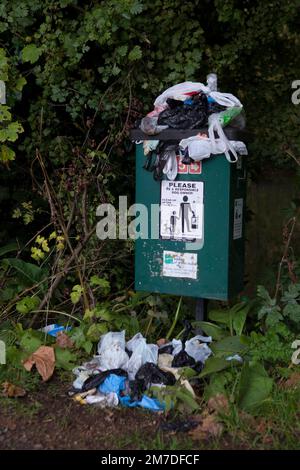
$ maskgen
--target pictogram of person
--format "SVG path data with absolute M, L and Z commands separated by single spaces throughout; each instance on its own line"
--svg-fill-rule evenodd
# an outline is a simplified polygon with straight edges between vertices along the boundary
M 174 235 L 176 228 L 177 221 L 179 218 L 176 213 L 176 211 L 173 211 L 171 216 L 170 217 L 170 232 L 171 236 L 175 236 Z
M 187 232 L 190 232 L 190 223 L 189 216 L 190 212 L 193 216 L 193 212 L 191 208 L 191 204 L 188 201 L 188 197 L 186 196 L 183 197 L 183 202 L 180 203 L 179 217 L 181 217 L 182 229 L 182 233 L 184 233 L 185 231 L 185 225 L 187 228 Z

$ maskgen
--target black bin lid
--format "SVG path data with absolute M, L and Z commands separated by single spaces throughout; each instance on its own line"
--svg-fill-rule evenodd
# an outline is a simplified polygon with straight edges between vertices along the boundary
M 164 130 L 157 134 L 153 135 L 149 135 L 142 132 L 141 129 L 132 129 L 130 132 L 130 137 L 132 141 L 155 140 L 165 141 L 172 140 L 177 140 L 179 141 L 186 138 L 194 136 L 199 133 L 204 133 L 208 134 L 208 127 L 198 129 L 188 129 L 184 130 L 174 129 L 168 129 Z M 250 135 L 248 131 L 244 130 L 240 130 L 233 127 L 227 126 L 222 129 L 229 140 L 242 141 L 246 143 L 250 141 Z

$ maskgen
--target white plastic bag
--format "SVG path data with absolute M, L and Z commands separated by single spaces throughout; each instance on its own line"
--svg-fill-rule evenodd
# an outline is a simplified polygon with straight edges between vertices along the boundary
M 218 114 L 217 112 L 209 117 L 209 125 L 208 132 L 209 138 L 211 142 L 211 153 L 216 154 L 221 153 L 225 154 L 227 160 L 231 163 L 235 163 L 238 159 L 237 153 L 230 141 L 227 138 L 219 121 Z M 220 145 L 220 140 L 224 146 L 223 152 L 219 152 L 218 149 Z M 230 155 L 229 152 L 232 152 L 233 160 Z M 218 137 L 215 137 L 215 132 Z
M 209 356 L 210 356 L 212 352 L 210 348 L 208 347 L 206 343 L 212 341 L 212 337 L 204 337 L 200 335 L 198 335 L 185 342 L 185 350 L 189 356 L 190 356 L 195 359 L 196 362 L 200 362 L 204 363 Z
M 127 369 L 129 380 L 134 380 L 136 374 L 140 367 L 147 362 L 151 362 L 157 365 L 158 353 L 158 346 L 153 344 L 147 344 L 145 339 L 141 333 L 137 333 L 126 345 L 128 350 L 132 352 L 127 364 Z
M 148 154 L 156 149 L 159 143 L 159 140 L 144 140 L 143 145 L 143 150 L 145 155 L 149 155 Z
M 165 105 L 168 98 L 173 98 L 180 99 L 181 96 L 192 92 L 198 92 L 202 91 L 208 94 L 210 89 L 202 83 L 196 82 L 186 81 L 188 82 L 183 82 L 175 85 L 169 88 L 156 98 L 154 105 L 156 107 Z M 188 96 L 184 97 L 188 99 Z
M 176 155 L 175 151 L 171 151 L 167 152 L 168 151 L 164 152 L 167 154 L 168 152 L 168 158 L 166 163 L 163 169 L 163 173 L 166 174 L 167 178 L 172 181 L 174 181 L 176 178 L 178 170 Z
M 242 107 L 242 104 L 238 98 L 237 98 L 233 95 L 229 93 L 224 93 L 216 91 L 209 92 L 209 96 L 214 99 L 217 103 L 228 108 L 231 107 Z
M 99 363 L 102 370 L 109 370 L 118 368 L 122 368 L 126 367 L 129 358 L 125 350 L 125 332 L 124 330 L 121 332 L 110 332 L 102 336 L 98 344 Z
M 102 408 L 110 407 L 114 407 L 118 406 L 119 401 L 117 393 L 111 392 L 107 394 L 102 394 L 98 393 L 95 395 L 88 395 L 85 400 L 87 404 L 95 404 L 101 407 Z

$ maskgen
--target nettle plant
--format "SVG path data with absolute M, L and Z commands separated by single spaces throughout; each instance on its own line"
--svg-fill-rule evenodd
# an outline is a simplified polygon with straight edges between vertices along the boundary
M 288 321 L 295 327 L 300 321 L 300 283 L 296 283 L 289 285 L 278 302 L 275 296 L 272 298 L 264 286 L 258 286 L 257 293 L 261 303 L 261 305 L 258 311 L 258 320 L 264 320 L 266 327 L 272 327 L 283 321 Z

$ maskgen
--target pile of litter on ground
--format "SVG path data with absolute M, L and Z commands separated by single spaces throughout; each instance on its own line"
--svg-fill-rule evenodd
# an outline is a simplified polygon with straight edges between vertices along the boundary
M 212 341 L 212 337 L 205 337 L 201 335 L 197 335 L 188 340 L 186 333 L 182 339 L 175 339 L 160 346 L 156 344 L 148 344 L 142 333 L 138 333 L 126 343 L 124 330 L 120 332 L 110 332 L 102 336 L 98 344 L 98 353 L 91 361 L 87 362 L 73 370 L 76 378 L 68 394 L 81 404 L 94 404 L 103 407 L 114 407 L 120 405 L 127 407 L 141 407 L 157 411 L 165 410 L 165 404 L 157 399 L 150 397 L 146 393 L 152 385 L 162 387 L 173 385 L 177 382 L 188 389 L 191 394 L 195 396 L 193 389 L 189 382 L 181 377 L 180 368 L 189 366 L 200 373 L 206 360 L 212 353 L 208 345 Z

